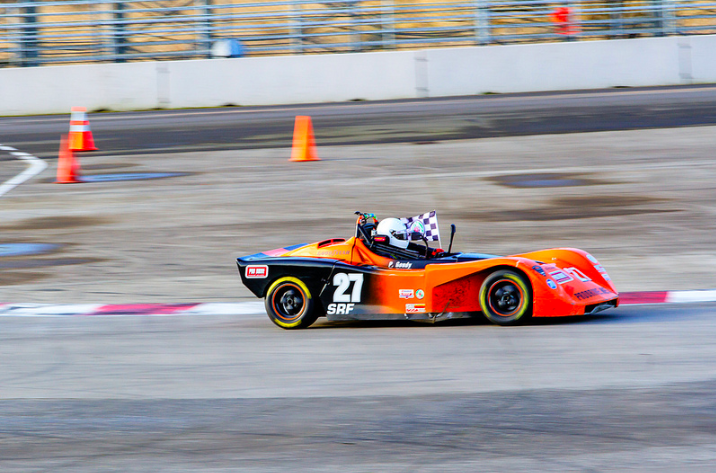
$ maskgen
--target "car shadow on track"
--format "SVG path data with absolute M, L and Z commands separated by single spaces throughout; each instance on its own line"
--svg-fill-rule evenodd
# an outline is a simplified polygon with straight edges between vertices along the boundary
M 632 306 L 627 306 L 593 315 L 564 317 L 550 317 L 532 318 L 520 327 L 586 324 L 650 323 L 697 317 L 705 304 L 689 304 L 692 310 L 687 310 L 687 306 L 673 307 L 668 307 L 652 305 Z M 458 319 L 438 322 L 401 320 L 381 321 L 352 321 L 330 322 L 325 319 L 320 319 L 308 329 L 314 330 L 327 329 L 368 329 L 383 328 L 430 327 L 434 326 L 445 327 L 494 326 L 482 316 L 469 319 Z M 714 303 L 709 306 L 714 308 Z M 513 327 L 504 327 L 508 329 Z
M 712 312 L 716 307 L 715 303 L 691 303 L 674 305 L 652 304 L 619 306 L 621 307 L 594 315 L 549 319 L 536 319 L 531 323 L 545 325 L 579 322 L 598 324 L 652 323 L 691 320 L 702 318 Z
M 463 327 L 474 326 L 497 327 L 500 326 L 490 323 L 485 317 L 479 317 L 468 319 L 459 319 L 436 322 L 403 320 L 377 321 L 349 321 L 331 322 L 324 319 L 321 319 L 308 328 L 309 330 L 326 329 L 359 329 L 392 328 L 421 327 Z M 593 316 L 578 316 L 574 317 L 542 318 L 531 319 L 524 324 L 517 326 L 563 325 L 588 322 Z M 503 327 L 509 329 L 514 327 Z
M 701 318 L 706 313 L 710 313 L 716 309 L 716 303 L 697 303 L 670 305 L 656 304 L 628 305 L 596 314 L 565 317 L 545 317 L 529 319 L 522 327 L 584 324 L 610 324 L 666 322 L 670 321 Z M 482 316 L 468 319 L 457 319 L 437 322 L 402 320 L 378 321 L 352 321 L 330 322 L 322 317 L 308 329 L 310 330 L 333 329 L 366 329 L 385 328 L 430 327 L 435 326 L 444 327 L 495 326 Z M 504 327 L 508 329 L 514 327 Z
M 434 326 L 445 327 L 459 327 L 479 325 L 491 325 L 485 319 L 477 318 L 475 319 L 460 319 L 444 321 L 434 323 L 427 321 L 396 320 L 354 321 L 336 321 L 332 322 L 325 319 L 320 319 L 308 328 L 309 330 L 326 329 L 357 329 L 380 328 L 432 327 Z

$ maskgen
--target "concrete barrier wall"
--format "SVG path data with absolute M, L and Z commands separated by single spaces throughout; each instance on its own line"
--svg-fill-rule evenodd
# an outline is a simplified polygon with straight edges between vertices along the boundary
M 682 83 L 680 79 L 677 38 L 659 38 L 590 42 L 575 42 L 538 45 L 538 49 L 527 45 L 427 51 L 429 76 L 428 80 L 430 95 L 441 96 L 495 92 L 499 93 L 600 88 L 619 86 L 642 86 L 676 84 Z M 716 47 L 716 36 L 712 41 Z
M 648 86 L 716 82 L 716 35 L 583 42 L 435 49 L 416 51 L 202 60 L 0 69 L 0 115 L 67 113 L 72 106 L 84 106 L 89 109 L 130 110 L 158 108 L 205 107 L 228 105 L 260 105 L 391 99 L 498 93 L 583 89 L 622 86 Z
M 357 99 L 372 100 L 415 97 L 415 81 L 414 52 L 385 52 L 360 54 L 329 54 L 325 55 L 179 61 L 161 64 L 168 70 L 170 107 L 190 107 L 232 104 L 237 105 L 255 105 L 347 101 Z

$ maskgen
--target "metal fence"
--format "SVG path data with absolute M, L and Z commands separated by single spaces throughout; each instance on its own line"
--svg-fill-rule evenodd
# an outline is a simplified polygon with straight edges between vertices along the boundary
M 118 0 L 79 0 L 57 1 L 31 0 L 17 3 L 0 0 L 0 67 L 92 62 L 111 62 L 212 57 L 212 45 L 223 39 L 235 47 L 233 54 L 251 56 L 411 49 L 433 47 L 588 40 L 688 34 L 716 34 L 716 1 L 646 0 L 556 1 L 422 0 L 327 1 L 287 0 L 281 1 L 171 0 L 146 2 Z

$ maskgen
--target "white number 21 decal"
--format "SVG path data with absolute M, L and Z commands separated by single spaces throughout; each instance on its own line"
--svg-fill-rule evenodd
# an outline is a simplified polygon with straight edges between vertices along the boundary
M 359 303 L 361 298 L 361 291 L 363 283 L 363 274 L 359 273 L 336 273 L 333 279 L 333 285 L 337 287 L 334 293 L 333 302 L 347 302 Z M 351 282 L 354 282 L 353 288 L 350 295 L 347 293 Z

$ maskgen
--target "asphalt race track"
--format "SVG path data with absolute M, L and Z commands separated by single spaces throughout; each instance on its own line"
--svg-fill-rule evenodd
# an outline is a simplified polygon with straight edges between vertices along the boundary
M 0 302 L 91 303 L 255 301 L 237 282 L 234 256 L 352 232 L 352 210 L 376 211 L 382 216 L 439 209 L 442 226 L 458 223 L 458 249 L 505 254 L 548 246 L 578 246 L 595 253 L 622 291 L 716 288 L 716 162 L 716 88 L 692 87 L 473 97 L 416 101 L 101 114 L 89 116 L 99 151 L 81 155 L 86 176 L 105 173 L 174 172 L 181 175 L 164 179 L 52 185 L 59 134 L 66 131 L 68 117 L 0 118 L 0 142 L 48 161 L 49 169 L 0 197 L 0 244 L 40 244 L 44 254 L 0 256 Z M 241 315 L 104 317 L 0 317 L 0 472 L 178 471 L 459 472 L 551 471 L 578 472 L 712 472 L 716 455 L 716 303 L 625 306 L 590 317 L 539 321 L 521 327 L 497 327 L 482 322 L 418 323 L 317 323 L 306 331 L 280 331 L 262 314 Z M 313 116 L 321 163 L 287 163 L 293 119 L 299 113 Z M 17 174 L 25 167 L 7 154 L 0 154 L 0 182 Z
M 487 138 L 528 135 L 664 128 L 716 124 L 716 86 L 700 86 L 601 90 L 597 91 L 494 95 L 378 102 L 363 102 L 263 107 L 228 107 L 220 109 L 169 110 L 132 113 L 90 113 L 91 126 L 103 156 L 177 152 L 230 150 L 290 147 L 295 115 L 312 116 L 318 142 L 323 145 L 351 145 Z M 68 116 L 44 116 L 40 117 L 0 117 L 0 127 L 4 137 L 12 137 L 12 145 L 40 157 L 57 157 L 58 136 L 68 130 Z
M 3 472 L 38 471 L 418 471 L 422 472 L 585 471 L 711 472 L 716 458 L 716 361 L 714 305 L 688 306 L 633 306 L 588 319 L 504 329 L 484 324 L 421 325 L 413 324 L 323 324 L 299 333 L 283 332 L 268 324 L 264 316 L 191 318 L 7 319 L 2 321 L 1 347 L 0 468 Z

